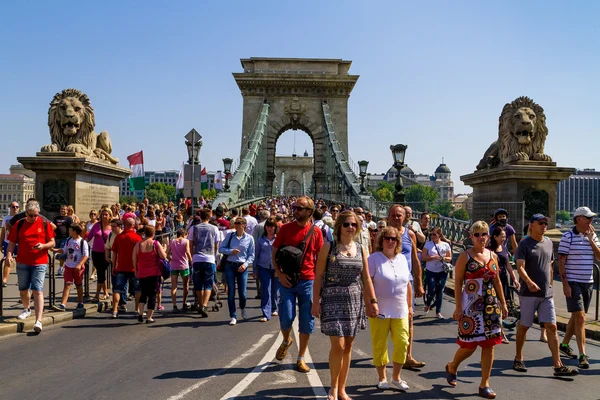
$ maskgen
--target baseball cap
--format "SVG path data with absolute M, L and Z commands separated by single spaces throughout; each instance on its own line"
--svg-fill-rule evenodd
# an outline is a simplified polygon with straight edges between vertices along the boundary
M 574 217 L 581 216 L 590 217 L 594 217 L 598 215 L 598 214 L 591 211 L 589 207 L 584 207 L 586 206 L 577 208 L 574 214 Z
M 122 217 L 122 221 L 124 222 L 129 218 L 136 219 L 136 215 L 134 213 L 128 212 L 130 213 L 125 213 Z
M 530 223 L 532 222 L 544 220 L 550 220 L 550 218 L 540 213 L 535 213 L 530 219 Z

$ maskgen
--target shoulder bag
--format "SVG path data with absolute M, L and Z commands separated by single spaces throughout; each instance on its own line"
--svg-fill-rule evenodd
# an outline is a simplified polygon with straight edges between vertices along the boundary
M 442 257 L 441 261 L 443 265 L 443 269 L 445 273 L 449 273 L 452 272 L 454 268 L 452 264 L 448 262 L 444 261 L 443 256 Z M 432 242 L 436 248 L 437 251 L 439 256 L 443 255 L 438 247 L 432 240 Z
M 296 286 L 299 280 L 301 266 L 305 256 L 306 246 L 312 235 L 314 230 L 314 224 L 312 224 L 307 234 L 301 243 L 297 246 L 292 246 L 290 245 L 282 247 L 278 249 L 275 257 L 277 264 L 281 269 L 283 273 L 289 276 L 292 287 Z
M 224 270 L 226 260 L 227 262 L 228 255 L 223 254 L 220 261 L 219 265 L 217 267 L 217 271 L 219 272 L 223 272 Z M 226 247 L 229 248 L 234 232 L 230 232 L 232 233 L 229 233 L 229 239 Z

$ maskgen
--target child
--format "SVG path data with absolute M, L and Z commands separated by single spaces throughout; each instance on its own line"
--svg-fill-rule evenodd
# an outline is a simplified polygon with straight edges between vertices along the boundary
M 77 309 L 83 309 L 83 290 L 82 286 L 85 268 L 85 263 L 89 257 L 89 245 L 81 236 L 83 229 L 80 224 L 72 224 L 69 229 L 69 236 L 63 248 L 57 248 L 53 249 L 54 252 L 65 255 L 64 286 L 61 304 L 57 307 L 66 311 L 66 305 L 72 284 L 75 283 L 78 302 Z
M 173 307 L 173 311 L 178 312 L 176 299 L 177 295 L 178 281 L 178 277 L 181 276 L 183 283 L 183 302 L 182 311 L 188 311 L 189 307 L 187 301 L 189 285 L 189 276 L 190 272 L 189 267 L 192 258 L 189 245 L 189 242 L 187 238 L 188 234 L 184 228 L 181 228 L 176 231 L 177 238 L 170 242 L 167 255 L 171 260 L 171 294 Z

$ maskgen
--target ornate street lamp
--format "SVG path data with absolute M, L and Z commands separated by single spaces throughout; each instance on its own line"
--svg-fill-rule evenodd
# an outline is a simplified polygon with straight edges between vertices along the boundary
M 363 160 L 358 162 L 359 168 L 359 174 L 361 179 L 360 194 L 367 194 L 367 192 L 364 185 L 365 178 L 367 174 L 367 169 L 369 162 L 365 160 Z
M 392 152 L 394 163 L 393 167 L 397 170 L 394 197 L 394 202 L 403 204 L 405 201 L 405 195 L 403 189 L 402 180 L 400 172 L 404 165 L 405 156 L 407 145 L 401 144 L 397 144 L 395 145 L 391 145 L 390 149 Z
M 224 189 L 225 193 L 230 191 L 229 182 L 228 184 L 229 174 L 230 174 L 233 161 L 233 159 L 229 158 L 225 158 L 223 159 L 225 178 L 225 184 Z
M 202 144 L 202 137 L 195 129 L 191 129 L 185 136 L 186 141 L 185 143 L 187 148 L 188 154 L 188 164 L 191 164 L 191 173 L 192 177 L 191 196 L 192 201 L 191 203 L 191 207 L 192 217 L 194 214 L 194 207 L 195 197 L 194 193 L 195 185 L 195 165 L 199 165 L 199 155 Z

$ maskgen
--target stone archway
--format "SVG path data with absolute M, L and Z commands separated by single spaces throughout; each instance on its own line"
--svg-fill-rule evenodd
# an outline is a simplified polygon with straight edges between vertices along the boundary
M 351 62 L 339 59 L 258 58 L 241 59 L 244 72 L 233 74 L 243 97 L 243 114 L 241 154 L 248 148 L 248 144 L 264 103 L 269 102 L 269 113 L 268 124 L 258 157 L 256 165 L 265 170 L 260 172 L 266 179 L 266 193 L 272 194 L 275 176 L 275 151 L 277 140 L 282 133 L 288 130 L 303 130 L 313 139 L 314 168 L 313 181 L 317 188 L 326 186 L 325 164 L 332 155 L 327 150 L 328 139 L 324 127 L 324 120 L 322 104 L 325 100 L 330 107 L 332 119 L 340 146 L 347 158 L 348 152 L 347 113 L 347 104 L 349 96 L 359 76 L 348 74 Z

